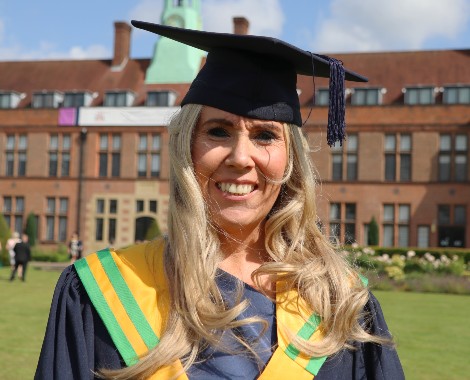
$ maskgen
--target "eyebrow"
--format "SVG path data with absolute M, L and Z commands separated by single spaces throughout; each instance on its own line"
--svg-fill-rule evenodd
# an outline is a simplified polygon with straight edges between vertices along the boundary
M 213 124 L 218 124 L 230 127 L 235 125 L 234 124 L 233 122 L 227 119 L 223 118 L 214 118 L 206 120 L 202 124 L 202 125 Z M 252 126 L 256 128 L 260 128 L 275 129 L 280 131 L 284 130 L 282 125 L 277 125 L 270 121 L 261 121 L 261 123 L 252 125 Z

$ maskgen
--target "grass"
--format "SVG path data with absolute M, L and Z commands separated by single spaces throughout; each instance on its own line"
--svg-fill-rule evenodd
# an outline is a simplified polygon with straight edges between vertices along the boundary
M 13 282 L 9 282 L 10 269 L 3 267 L 0 271 L 0 362 L 0 380 L 11 380 L 32 379 L 34 374 L 43 339 L 54 288 L 60 274 L 58 271 L 48 271 L 36 270 L 29 266 L 24 283 L 17 279 Z
M 470 329 L 468 325 L 468 316 L 470 312 L 470 300 L 468 296 L 441 294 L 374 291 L 380 302 L 390 330 L 393 334 L 397 344 L 397 348 L 405 373 L 407 380 L 435 379 L 458 380 L 468 378 L 470 371 Z
M 374 293 L 380 301 L 390 329 L 394 335 L 397 345 L 398 352 L 404 368 L 407 380 L 435 379 L 458 380 L 469 377 L 470 369 L 470 329 L 468 325 L 468 315 L 470 315 L 470 298 L 467 296 L 376 291 Z M 9 268 L 0 268 L 0 351 L 0 379 L 5 380 L 32 379 L 34 374 L 43 338 L 54 287 L 60 273 L 56 271 L 49 271 L 29 269 L 25 284 L 18 280 L 12 283 L 8 282 Z

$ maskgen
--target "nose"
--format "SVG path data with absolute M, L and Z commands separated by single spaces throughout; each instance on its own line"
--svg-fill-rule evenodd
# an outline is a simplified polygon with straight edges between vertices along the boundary
M 253 144 L 247 136 L 240 135 L 234 138 L 230 147 L 230 151 L 225 160 L 226 165 L 240 169 L 251 168 L 255 166 L 254 158 L 253 156 L 254 152 L 254 148 Z

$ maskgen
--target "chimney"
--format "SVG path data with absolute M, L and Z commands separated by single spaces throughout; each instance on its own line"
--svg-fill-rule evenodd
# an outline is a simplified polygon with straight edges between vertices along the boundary
M 114 43 L 114 54 L 112 62 L 112 67 L 123 67 L 127 62 L 129 58 L 130 50 L 130 44 L 131 26 L 125 22 L 119 21 L 114 23 L 115 30 Z
M 241 35 L 247 35 L 248 33 L 249 25 L 249 21 L 244 17 L 234 17 L 233 20 L 234 30 L 234 34 Z

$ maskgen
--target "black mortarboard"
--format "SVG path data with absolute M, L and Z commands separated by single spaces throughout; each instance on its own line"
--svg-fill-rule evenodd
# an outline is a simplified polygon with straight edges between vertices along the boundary
M 344 117 L 344 80 L 366 82 L 366 78 L 353 72 L 344 69 L 341 62 L 326 56 L 314 54 L 296 47 L 278 39 L 262 36 L 207 32 L 180 28 L 132 20 L 134 26 L 208 52 L 205 64 L 192 83 L 181 105 L 191 103 L 211 106 L 238 115 L 252 118 L 292 123 L 302 127 L 299 99 L 296 89 L 297 74 L 330 78 L 330 94 L 327 144 L 332 145 L 337 141 L 343 142 L 345 132 Z

